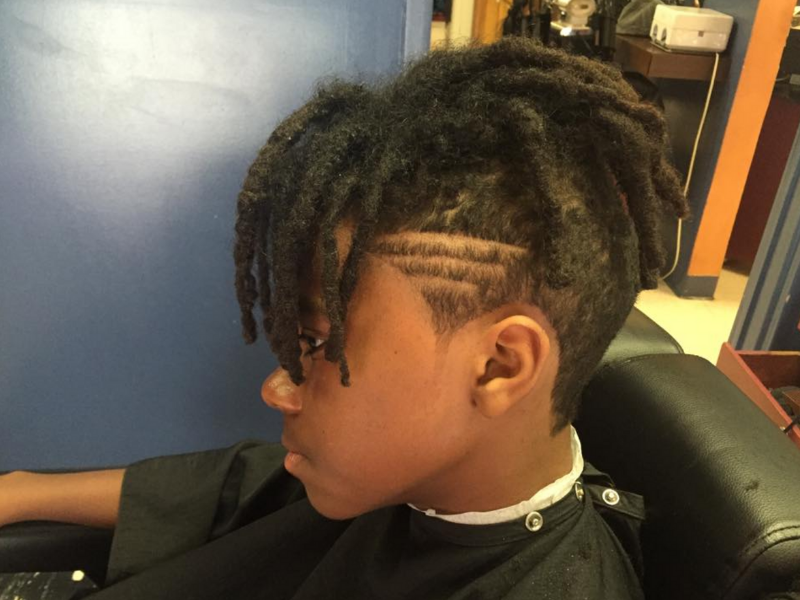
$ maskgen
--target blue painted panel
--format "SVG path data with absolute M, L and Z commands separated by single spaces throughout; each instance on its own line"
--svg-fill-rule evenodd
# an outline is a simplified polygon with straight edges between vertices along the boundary
M 398 71 L 406 56 L 421 52 L 429 41 L 430 2 L 349 0 L 171 1 L 0 0 L 0 397 L 0 469 L 116 465 L 148 456 L 225 445 L 248 436 L 277 440 L 281 420 L 259 401 L 260 381 L 276 364 L 266 345 L 243 346 L 233 286 L 232 244 L 235 198 L 247 168 L 275 124 L 308 97 L 317 78 L 332 75 L 371 77 Z
M 797 325 L 800 320 L 800 132 L 797 133 L 770 215 L 733 328 L 731 343 L 736 349 L 757 350 L 800 350 L 800 332 Z
M 404 56 L 407 61 L 427 53 L 430 47 L 432 13 L 433 9 L 433 0 L 406 0 Z

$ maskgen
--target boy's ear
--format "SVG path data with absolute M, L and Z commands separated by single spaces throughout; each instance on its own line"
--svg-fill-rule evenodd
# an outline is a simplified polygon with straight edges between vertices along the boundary
M 528 397 L 540 381 L 543 367 L 551 351 L 551 341 L 549 335 L 539 322 L 527 316 L 517 315 L 502 320 L 488 329 L 479 344 L 479 350 L 475 364 L 476 382 L 473 389 L 473 403 L 485 417 L 494 418 L 505 414 L 520 401 Z

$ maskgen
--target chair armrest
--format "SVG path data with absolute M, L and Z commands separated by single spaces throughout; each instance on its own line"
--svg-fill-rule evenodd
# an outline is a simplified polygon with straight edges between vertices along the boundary
M 40 521 L 9 524 L 0 529 L 0 572 L 8 573 L 41 571 L 45 572 L 83 570 L 97 585 L 103 585 L 114 532 L 113 529 L 102 529 L 70 524 Z

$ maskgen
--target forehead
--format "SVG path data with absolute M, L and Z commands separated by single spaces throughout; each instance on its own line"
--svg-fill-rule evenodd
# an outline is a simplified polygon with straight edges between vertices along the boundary
M 336 243 L 339 262 L 339 272 L 341 273 L 344 261 L 347 256 L 351 245 L 355 227 L 350 221 L 337 224 L 334 230 L 334 236 Z M 313 278 L 317 282 L 321 277 L 323 257 L 322 250 L 322 236 L 318 234 L 313 250 L 310 255 L 310 277 L 303 278 L 308 280 Z
M 298 302 L 301 313 L 325 315 L 325 307 L 322 297 L 322 268 L 323 258 L 321 250 L 322 244 L 318 238 L 313 253 L 299 275 L 299 295 Z M 339 261 L 337 275 L 341 276 L 342 269 L 350 247 L 354 228 L 349 225 L 341 224 L 336 227 L 335 234 Z

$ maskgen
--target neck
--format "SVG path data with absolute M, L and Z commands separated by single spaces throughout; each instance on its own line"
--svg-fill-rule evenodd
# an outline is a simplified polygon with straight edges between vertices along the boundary
M 529 499 L 540 490 L 568 473 L 572 469 L 571 428 L 567 427 L 552 437 L 546 434 L 537 437 L 529 434 L 520 436 L 499 435 L 476 446 L 476 450 L 465 457 L 459 464 L 452 468 L 444 479 L 438 479 L 435 490 L 429 490 L 422 502 L 411 502 L 420 509 L 434 508 L 438 514 L 458 514 L 468 512 L 487 512 L 512 506 Z M 493 452 L 487 452 L 485 448 L 494 448 Z

